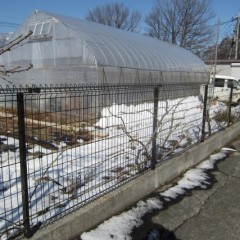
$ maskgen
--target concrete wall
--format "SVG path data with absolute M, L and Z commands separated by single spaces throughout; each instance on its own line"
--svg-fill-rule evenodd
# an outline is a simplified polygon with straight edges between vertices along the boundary
M 210 156 L 213 152 L 217 151 L 222 147 L 240 135 L 240 122 L 212 136 L 204 142 L 192 148 L 170 160 L 158 167 L 154 171 L 150 171 L 117 189 L 99 198 L 95 201 L 81 208 L 75 212 L 42 229 L 34 235 L 31 239 L 58 240 L 69 240 L 75 238 L 85 231 L 90 229 L 112 216 L 117 214 L 129 207 L 161 186 L 174 179 L 188 169 L 194 166 Z
M 240 77 L 240 63 L 232 63 L 231 66 L 231 76 L 233 76 Z
M 232 72 L 230 64 L 224 64 L 222 65 L 217 65 L 216 68 L 216 72 L 217 74 L 231 76 L 231 70 Z

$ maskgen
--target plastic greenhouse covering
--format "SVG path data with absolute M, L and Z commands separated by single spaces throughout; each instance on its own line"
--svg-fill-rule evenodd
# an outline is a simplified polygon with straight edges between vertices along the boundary
M 203 82 L 207 81 L 205 64 L 198 58 L 190 52 L 184 49 L 169 43 L 138 34 L 120 30 L 99 24 L 78 19 L 40 11 L 35 11 L 12 36 L 9 42 L 21 35 L 25 34 L 29 31 L 34 32 L 31 36 L 15 47 L 12 50 L 1 55 L 0 63 L 9 69 L 21 66 L 26 67 L 33 63 L 33 68 L 28 71 L 11 75 L 7 77 L 7 81 L 1 80 L 0 85 L 8 84 L 19 85 L 60 84 L 90 84 L 113 83 L 159 83 L 163 78 L 166 83 L 189 82 Z M 189 73 L 195 73 L 193 77 L 189 77 Z M 171 73 L 171 77 L 167 76 Z

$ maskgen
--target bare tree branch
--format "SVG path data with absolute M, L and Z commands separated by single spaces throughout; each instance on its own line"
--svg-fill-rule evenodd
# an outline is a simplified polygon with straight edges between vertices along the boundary
M 22 68 L 21 66 L 15 67 L 11 69 L 7 69 L 5 66 L 1 65 L 0 67 L 1 69 L 1 67 L 5 69 L 3 70 L 0 69 L 0 75 L 1 73 L 4 77 L 5 76 L 9 74 L 19 73 L 21 72 L 30 70 L 33 66 L 31 63 L 28 67 L 26 67 Z
M 139 30 L 139 26 L 141 18 L 141 14 L 137 11 L 134 11 L 130 12 L 129 8 L 125 7 L 122 3 L 113 3 L 109 4 L 106 4 L 102 6 L 98 6 L 94 9 L 89 11 L 88 15 L 86 17 L 87 20 L 95 22 L 114 27 L 116 28 L 133 32 L 138 32 Z
M 30 31 L 25 35 L 21 35 L 13 40 L 14 41 L 9 42 L 8 44 L 1 48 L 0 49 L 0 55 L 7 51 L 10 51 L 12 47 L 16 46 L 18 44 L 29 37 L 31 34 L 32 36 L 32 33 L 34 32 Z
M 19 73 L 21 72 L 30 70 L 33 66 L 32 64 L 28 64 L 30 65 L 26 67 L 17 66 L 17 67 L 10 68 L 10 69 L 8 68 L 4 65 L 0 65 L 0 77 L 4 80 L 10 83 L 12 83 L 11 82 L 5 79 L 4 76 L 8 76 L 10 74 Z M 16 38 L 11 41 L 1 48 L 0 49 L 0 55 L 1 55 L 8 51 L 11 51 L 12 48 L 22 42 L 30 36 L 34 32 L 30 31 L 27 34 L 23 35 L 23 34 Z
M 148 27 L 147 34 L 158 39 L 171 42 L 189 50 L 196 54 L 201 50 L 199 49 L 205 48 L 206 44 L 211 40 L 212 34 L 212 29 L 208 27 L 209 20 L 211 20 L 215 15 L 210 8 L 210 0 L 155 0 L 154 6 L 151 12 L 146 16 L 145 21 Z

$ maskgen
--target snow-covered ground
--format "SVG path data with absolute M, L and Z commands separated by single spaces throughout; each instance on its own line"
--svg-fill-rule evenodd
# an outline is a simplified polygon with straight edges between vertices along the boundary
M 49 150 L 37 145 L 28 150 L 28 179 L 31 225 L 46 221 L 74 207 L 79 206 L 107 190 L 118 186 L 121 182 L 134 176 L 149 166 L 148 157 L 151 157 L 151 147 L 153 132 L 153 103 L 144 103 L 137 105 L 116 105 L 103 109 L 102 118 L 94 125 L 107 133 L 107 137 L 76 147 L 64 149 L 65 143 L 60 142 L 58 151 Z M 189 98 L 171 100 L 159 102 L 157 133 L 157 142 L 159 157 L 167 156 L 168 152 L 175 153 L 199 141 L 200 137 L 202 120 L 202 104 L 197 97 L 187 97 Z M 18 140 L 1 135 L 1 143 L 14 146 L 15 151 L 2 151 L 0 158 L 0 219 L 0 232 L 13 226 L 14 231 L 21 226 L 22 214 L 22 209 L 20 171 Z M 144 212 L 161 207 L 161 202 L 150 200 L 146 202 L 140 202 L 138 207 Z M 210 116 L 214 116 L 215 112 L 225 108 L 223 104 L 217 103 L 210 108 Z M 219 124 L 212 120 L 212 132 L 219 130 Z M 138 224 L 138 220 L 132 219 L 132 224 Z M 40 157 L 33 157 L 34 153 Z M 7 237 L 6 233 L 2 238 Z

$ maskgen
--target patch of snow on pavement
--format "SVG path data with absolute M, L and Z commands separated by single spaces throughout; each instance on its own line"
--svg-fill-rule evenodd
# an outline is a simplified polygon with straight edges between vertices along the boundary
M 131 240 L 131 235 L 132 229 L 139 226 L 143 223 L 142 218 L 145 214 L 150 212 L 154 210 L 161 210 L 163 207 L 163 202 L 157 197 L 148 199 L 145 202 L 143 201 L 138 202 L 137 206 L 128 211 L 121 214 L 117 216 L 112 217 L 108 220 L 101 224 L 95 229 L 84 233 L 80 236 L 82 240 L 113 240 L 111 239 L 120 240 L 124 239 Z M 227 154 L 223 152 L 219 152 L 219 153 L 211 155 L 210 158 L 201 163 L 194 168 L 187 171 L 184 175 L 182 179 L 174 186 L 159 194 L 164 197 L 167 202 L 171 199 L 176 199 L 180 195 L 182 195 L 186 192 L 185 189 L 192 189 L 196 187 L 200 187 L 205 188 L 209 184 L 208 180 L 209 176 L 207 175 L 206 170 L 214 168 L 214 163 L 218 160 L 223 159 Z
M 114 239 L 118 240 L 122 240 L 124 239 L 129 240 L 131 239 L 130 235 L 134 227 L 138 227 L 139 226 L 143 223 L 142 218 L 147 212 L 151 212 L 152 210 L 161 209 L 162 207 L 162 203 L 160 200 L 155 198 L 151 198 L 146 201 L 147 202 L 142 201 L 138 202 L 137 206 L 128 211 L 121 214 L 117 216 L 115 216 L 106 221 L 102 224 L 95 230 L 93 230 L 87 233 L 83 233 L 81 237 L 82 240 L 110 240 Z

